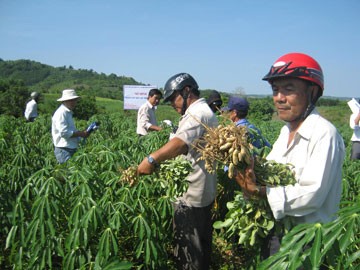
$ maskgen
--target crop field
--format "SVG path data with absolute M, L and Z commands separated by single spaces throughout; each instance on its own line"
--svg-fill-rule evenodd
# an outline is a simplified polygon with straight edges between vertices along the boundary
M 140 163 L 144 157 L 167 142 L 170 132 L 167 128 L 140 138 L 136 134 L 136 112 L 123 112 L 121 102 L 97 98 L 97 103 L 102 109 L 88 120 L 76 120 L 76 127 L 84 130 L 90 122 L 97 121 L 101 123 L 100 128 L 80 144 L 79 150 L 66 164 L 58 165 L 54 156 L 51 135 L 51 114 L 42 114 L 34 123 L 26 123 L 22 118 L 0 115 L 0 268 L 5 269 L 175 269 L 172 259 L 172 202 L 186 187 L 185 177 L 191 168 L 187 162 L 177 159 L 164 163 L 158 172 L 150 176 L 141 176 L 135 185 L 130 186 L 123 176 L 126 169 Z M 226 228 L 214 229 L 212 269 L 295 269 L 302 264 L 307 269 L 318 269 L 323 262 L 330 269 L 360 269 L 360 201 L 359 197 L 360 179 L 360 161 L 349 160 L 351 130 L 348 126 L 349 109 L 343 104 L 333 107 L 319 106 L 320 113 L 335 124 L 344 139 L 347 151 L 343 169 L 343 191 L 340 211 L 337 220 L 327 224 L 309 224 L 295 227 L 283 239 L 281 253 L 260 263 L 257 244 L 260 238 L 255 238 L 251 246 L 240 245 L 236 237 L 227 235 Z M 228 211 L 227 205 L 240 196 L 240 189 L 222 170 L 218 170 L 218 195 L 213 212 L 214 221 L 223 221 Z M 272 143 L 276 140 L 283 123 L 274 118 L 266 122 L 250 116 L 250 120 L 261 129 L 262 133 Z M 169 119 L 175 123 L 179 116 L 168 106 L 160 106 L 156 113 L 159 121 Z

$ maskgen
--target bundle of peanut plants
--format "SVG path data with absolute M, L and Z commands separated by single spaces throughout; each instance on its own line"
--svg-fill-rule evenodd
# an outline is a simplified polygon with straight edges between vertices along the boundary
M 249 129 L 244 126 L 236 126 L 233 124 L 220 125 L 215 128 L 206 127 L 208 132 L 203 138 L 197 141 L 195 145 L 201 154 L 200 159 L 204 160 L 208 171 L 214 173 L 219 169 L 226 170 L 230 179 L 234 178 L 236 173 L 244 173 L 245 169 L 251 165 L 253 160 L 254 170 L 259 184 L 271 187 L 279 185 L 291 185 L 296 183 L 294 174 L 291 170 L 292 166 L 289 164 L 281 164 L 271 161 L 267 161 L 252 144 L 252 140 L 257 139 L 257 132 Z M 244 198 L 243 193 L 237 193 L 233 201 L 227 203 L 228 210 L 224 221 L 216 221 L 213 228 L 220 229 L 225 229 L 228 239 L 235 239 L 241 246 L 254 252 L 260 249 L 266 237 L 274 231 L 281 233 L 288 228 L 290 220 L 286 218 L 280 222 L 275 220 L 268 204 L 267 200 L 256 197 Z

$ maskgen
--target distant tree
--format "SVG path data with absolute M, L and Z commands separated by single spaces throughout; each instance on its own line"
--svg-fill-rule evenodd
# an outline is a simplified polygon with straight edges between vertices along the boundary
M 67 69 L 66 66 L 56 68 L 51 66 L 42 64 L 38 62 L 27 60 L 17 60 L 15 61 L 0 61 L 0 79 L 12 79 L 23 80 L 25 85 L 29 88 L 30 91 L 38 91 L 42 93 L 57 93 L 66 88 L 77 88 L 80 84 L 86 89 L 85 94 L 90 96 L 95 95 L 98 97 L 105 97 L 117 99 L 122 99 L 123 95 L 123 85 L 137 85 L 141 84 L 133 79 L 132 77 L 118 76 L 113 73 L 108 76 L 104 74 L 98 74 L 95 70 L 75 69 L 70 64 Z
M 340 100 L 338 99 L 332 99 L 321 97 L 317 102 L 316 106 L 336 106 L 340 104 Z
M 249 113 L 249 117 L 262 121 L 267 121 L 271 120 L 274 113 L 275 112 L 272 99 L 268 97 L 269 98 L 263 98 L 249 99 L 250 106 Z
M 16 117 L 22 117 L 25 109 L 26 103 L 29 97 L 29 93 L 27 88 L 24 84 L 23 81 L 11 79 L 7 80 L 3 79 L 0 79 L 0 114 L 12 115 Z
M 76 107 L 74 110 L 74 116 L 79 119 L 87 120 L 92 116 L 98 113 L 98 109 L 97 109 L 95 96 L 87 96 L 80 94 L 81 98 L 80 98 Z

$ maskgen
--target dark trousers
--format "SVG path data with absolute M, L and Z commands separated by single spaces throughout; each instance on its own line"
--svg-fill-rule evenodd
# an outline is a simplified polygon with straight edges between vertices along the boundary
M 358 141 L 353 141 L 352 144 L 351 155 L 351 159 L 360 159 L 360 142 Z
M 281 239 L 279 237 L 272 234 L 270 234 L 266 239 L 264 242 L 263 246 L 261 248 L 261 260 L 264 260 L 271 256 L 275 254 L 279 251 L 280 247 L 280 243 Z
M 210 265 L 212 241 L 212 234 L 213 230 L 211 216 L 211 211 L 213 204 L 200 208 L 187 206 L 185 203 L 175 204 L 174 221 L 173 219 L 174 237 L 174 253 L 177 269 L 185 270 L 205 270 L 209 269 Z

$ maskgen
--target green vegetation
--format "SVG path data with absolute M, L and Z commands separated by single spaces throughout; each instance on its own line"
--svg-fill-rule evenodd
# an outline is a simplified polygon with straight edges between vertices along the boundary
M 30 61 L 21 60 L 21 69 L 14 63 L 0 61 L 0 75 L 9 77 L 0 81 L 0 269 L 175 269 L 171 257 L 171 225 L 172 211 L 171 202 L 175 194 L 184 187 L 179 184 L 179 175 L 189 172 L 186 164 L 163 164 L 166 172 L 140 177 L 138 184 L 133 187 L 121 180 L 124 170 L 141 162 L 146 155 L 167 142 L 170 130 L 166 129 L 140 138 L 136 134 L 136 111 L 124 111 L 122 98 L 108 99 L 110 93 L 121 98 L 121 77 L 100 75 L 92 71 L 77 71 L 70 68 L 54 68 Z M 349 110 L 345 101 L 329 102 L 319 107 L 320 113 L 337 127 L 344 139 L 348 151 L 343 168 L 343 189 L 341 207 L 338 219 L 328 224 L 308 224 L 295 227 L 283 239 L 281 252 L 260 264 L 258 255 L 237 244 L 237 240 L 227 238 L 222 229 L 215 229 L 214 234 L 212 269 L 295 269 L 302 264 L 307 269 L 319 269 L 320 264 L 326 264 L 331 269 L 357 269 L 360 265 L 360 223 L 359 212 L 360 162 L 349 160 L 351 131 L 348 125 Z M 77 127 L 83 130 L 91 121 L 101 121 L 100 129 L 93 133 L 66 164 L 58 165 L 55 160 L 50 131 L 52 114 L 59 104 L 56 100 L 64 87 L 76 86 L 84 97 L 75 114 Z M 273 113 L 272 99 L 268 98 L 251 98 L 249 120 L 258 126 L 270 143 L 274 143 L 283 124 Z M 234 181 L 230 181 L 225 173 L 218 170 L 218 194 L 213 213 L 214 220 L 223 221 L 228 213 L 227 203 L 233 201 L 240 189 Z M 26 123 L 22 115 L 24 104 L 31 90 L 44 90 L 39 106 L 40 117 L 33 123 Z M 159 122 L 167 118 L 177 124 L 179 116 L 170 106 L 161 104 L 156 112 Z M 91 77 L 104 78 L 93 85 L 111 85 L 107 79 L 120 83 L 106 91 L 92 92 L 95 88 L 88 86 L 81 87 Z M 205 98 L 208 92 L 202 91 Z M 305 245 L 309 248 L 302 250 Z
M 71 66 L 57 67 L 57 68 L 37 62 L 28 60 L 4 61 L 0 59 L 0 78 L 17 80 L 21 80 L 25 86 L 29 87 L 29 91 L 37 91 L 41 93 L 60 93 L 62 89 L 71 88 L 76 89 L 79 93 L 94 96 L 118 99 L 123 99 L 123 85 L 132 84 L 136 85 L 141 84 L 130 77 L 122 76 L 118 76 L 114 74 L 106 75 L 103 73 L 99 74 L 91 70 L 80 69 L 76 70 Z
M 10 268 L 43 269 L 47 268 L 60 269 L 121 267 L 128 267 L 156 269 L 174 269 L 171 259 L 171 199 L 164 187 L 164 181 L 154 182 L 156 175 L 141 177 L 139 184 L 132 188 L 120 181 L 123 169 L 137 164 L 149 153 L 167 141 L 169 130 L 158 133 L 151 133 L 141 140 L 135 135 L 136 116 L 134 112 L 121 112 L 97 114 L 87 120 L 76 120 L 80 128 L 85 128 L 90 121 L 101 121 L 101 128 L 93 134 L 66 165 L 60 166 L 56 164 L 49 129 L 52 121 L 49 114 L 42 115 L 33 123 L 26 123 L 24 119 L 4 115 L 0 116 L 0 158 L 4 161 L 0 166 L 1 214 L 0 246 L 3 254 L 0 258 L 0 266 L 5 269 Z M 312 224 L 294 229 L 290 237 L 284 238 L 286 250 L 265 264 L 276 263 L 291 265 L 298 265 L 301 260 L 308 258 L 307 264 L 324 262 L 331 263 L 331 269 L 337 269 L 343 265 L 348 265 L 347 269 L 353 269 L 360 263 L 357 251 L 359 246 L 359 204 L 360 163 L 346 159 L 344 166 L 343 210 L 335 222 L 321 226 Z M 214 235 L 214 269 L 240 269 L 249 263 L 249 256 L 244 256 L 242 252 L 248 252 L 226 237 L 221 230 L 215 230 Z M 239 189 L 225 174 L 219 171 L 219 193 L 214 211 L 214 220 L 223 220 L 227 212 L 226 203 L 233 200 Z M 303 241 L 310 243 L 317 238 L 316 250 L 320 250 L 320 254 L 313 258 L 314 251 L 310 250 L 305 254 L 294 255 L 289 248 L 303 244 L 294 240 L 297 233 L 306 237 Z M 275 120 L 269 122 L 259 121 L 259 126 L 266 137 L 273 143 L 283 123 Z M 343 123 L 339 123 L 343 129 L 342 133 L 345 141 L 349 140 L 351 132 Z M 100 99 L 104 104 L 104 108 L 114 108 L 114 102 Z M 165 114 L 173 109 L 168 106 L 161 106 Z M 258 259 L 254 254 L 250 256 L 256 264 Z M 337 106 L 339 113 L 346 108 Z M 322 107 L 324 112 L 331 108 Z M 349 154 L 350 145 L 346 148 Z
M 20 81 L 12 80 L 4 80 L 0 79 L 0 114 L 8 114 L 17 117 L 23 116 L 23 112 L 25 108 L 26 100 L 29 96 L 27 89 L 24 84 Z

